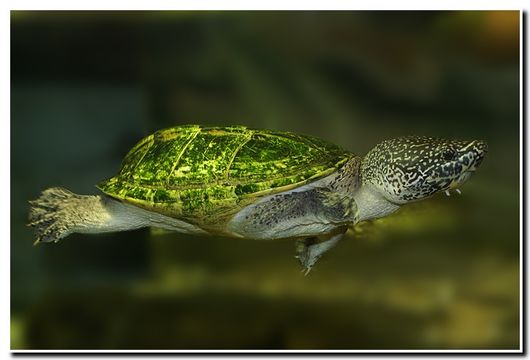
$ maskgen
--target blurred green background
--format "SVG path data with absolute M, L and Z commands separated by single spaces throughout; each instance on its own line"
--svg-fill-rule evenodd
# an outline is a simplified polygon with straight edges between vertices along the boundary
M 519 348 L 519 12 L 21 12 L 11 12 L 11 348 L 17 349 L 514 349 Z M 55 245 L 32 246 L 33 234 L 25 225 L 29 201 L 47 187 L 62 186 L 78 193 L 97 193 L 94 184 L 115 174 L 129 148 L 147 134 L 164 127 L 189 123 L 225 125 L 239 124 L 316 135 L 362 155 L 382 139 L 403 135 L 421 135 L 487 139 L 490 150 L 479 172 L 462 188 L 463 196 L 440 196 L 407 206 L 388 218 L 361 224 L 321 260 L 309 276 L 302 276 L 291 241 L 265 242 L 191 236 L 144 230 L 100 235 L 73 235 Z

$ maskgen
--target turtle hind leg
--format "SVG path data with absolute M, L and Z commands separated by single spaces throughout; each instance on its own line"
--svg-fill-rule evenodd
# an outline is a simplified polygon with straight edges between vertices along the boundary
M 42 242 L 57 242 L 61 239 L 73 233 L 101 233 L 131 230 L 149 226 L 160 227 L 187 233 L 207 233 L 194 225 L 140 208 L 104 195 L 79 195 L 62 188 L 51 188 L 44 191 L 38 199 L 30 201 L 29 226 L 34 227 L 37 239 L 34 244 Z
M 322 241 L 322 237 L 313 237 L 300 240 L 297 241 L 296 248 L 297 255 L 296 256 L 300 262 L 303 268 L 304 275 L 308 275 L 312 268 L 321 257 L 325 253 L 335 246 L 340 241 L 344 235 L 344 232 L 326 237 Z
M 101 196 L 92 196 L 78 195 L 62 188 L 56 187 L 44 190 L 39 198 L 30 202 L 29 221 L 28 226 L 33 227 L 37 238 L 34 244 L 42 242 L 56 242 L 74 232 L 82 232 L 108 220 L 109 216 L 108 212 L 104 211 L 104 207 Z
M 41 242 L 56 242 L 60 239 L 68 235 L 68 226 L 62 222 L 60 214 L 65 203 L 72 193 L 65 189 L 57 187 L 46 189 L 37 200 L 29 201 L 30 205 L 29 220 L 28 226 L 33 227 L 35 231 L 36 238 L 35 245 Z

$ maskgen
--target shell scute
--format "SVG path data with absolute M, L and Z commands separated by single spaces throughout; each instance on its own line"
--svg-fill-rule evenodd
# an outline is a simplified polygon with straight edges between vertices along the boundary
M 172 187 L 190 186 L 195 184 L 200 185 L 206 183 L 214 183 L 226 179 L 226 174 L 230 167 L 232 159 L 236 156 L 237 152 L 245 138 L 249 137 L 249 134 L 240 133 L 220 132 L 220 130 L 214 130 L 195 137 L 191 143 L 187 147 L 186 152 L 180 159 L 172 174 L 169 175 L 168 181 L 168 185 Z
M 142 144 L 141 154 L 144 154 L 139 160 L 137 155 L 133 158 L 129 158 L 129 155 L 124 159 L 123 166 L 128 168 L 120 170 L 121 176 L 134 183 L 146 185 L 155 184 L 162 184 L 167 182 L 173 171 L 176 164 L 183 153 L 200 131 L 200 127 L 190 127 L 169 129 L 165 131 L 159 131 L 147 137 L 151 140 Z
M 125 157 L 120 172 L 114 177 L 97 185 L 101 190 L 111 196 L 157 212 L 176 217 L 201 217 L 228 212 L 251 202 L 262 196 L 288 190 L 328 175 L 335 171 L 354 155 L 336 146 L 319 139 L 290 133 L 249 129 L 243 126 L 223 127 L 181 126 L 158 131 L 140 141 Z

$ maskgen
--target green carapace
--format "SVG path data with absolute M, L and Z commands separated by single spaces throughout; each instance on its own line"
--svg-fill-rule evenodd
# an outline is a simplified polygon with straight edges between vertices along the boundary
M 56 242 L 72 233 L 97 233 L 130 230 L 148 226 L 163 228 L 189 234 L 216 235 L 262 240 L 291 238 L 297 241 L 297 256 L 307 274 L 321 256 L 341 239 L 347 228 L 359 222 L 388 215 L 406 203 L 427 198 L 437 193 L 459 188 L 479 166 L 487 150 L 486 142 L 478 140 L 465 141 L 412 136 L 382 141 L 363 157 L 315 137 L 279 131 L 249 129 L 243 126 L 221 127 L 205 127 L 197 125 L 186 125 L 157 131 L 142 140 L 127 153 L 117 175 L 97 185 L 103 195 L 78 195 L 61 188 L 46 189 L 37 200 L 31 201 L 29 225 L 35 228 L 37 242 Z
M 351 157 L 351 153 L 317 138 L 282 132 L 252 130 L 245 127 L 205 128 L 198 126 L 186 126 L 161 130 L 145 138 L 132 149 L 125 158 L 120 172 L 114 177 L 97 185 L 103 192 L 117 199 L 127 201 L 149 210 L 155 208 L 162 214 L 175 217 L 190 217 L 200 219 L 204 217 L 219 216 L 259 197 L 292 189 L 321 178 L 337 170 Z

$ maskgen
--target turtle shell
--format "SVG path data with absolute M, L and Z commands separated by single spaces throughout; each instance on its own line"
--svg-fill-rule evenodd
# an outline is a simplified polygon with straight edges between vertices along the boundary
M 233 212 L 263 196 L 293 189 L 331 174 L 344 164 L 353 154 L 317 138 L 285 132 L 249 129 L 243 126 L 225 127 L 204 127 L 193 125 L 174 127 L 158 131 L 142 140 L 127 154 L 117 175 L 99 184 L 98 188 L 111 197 L 134 204 L 143 208 L 174 217 L 199 218 Z

